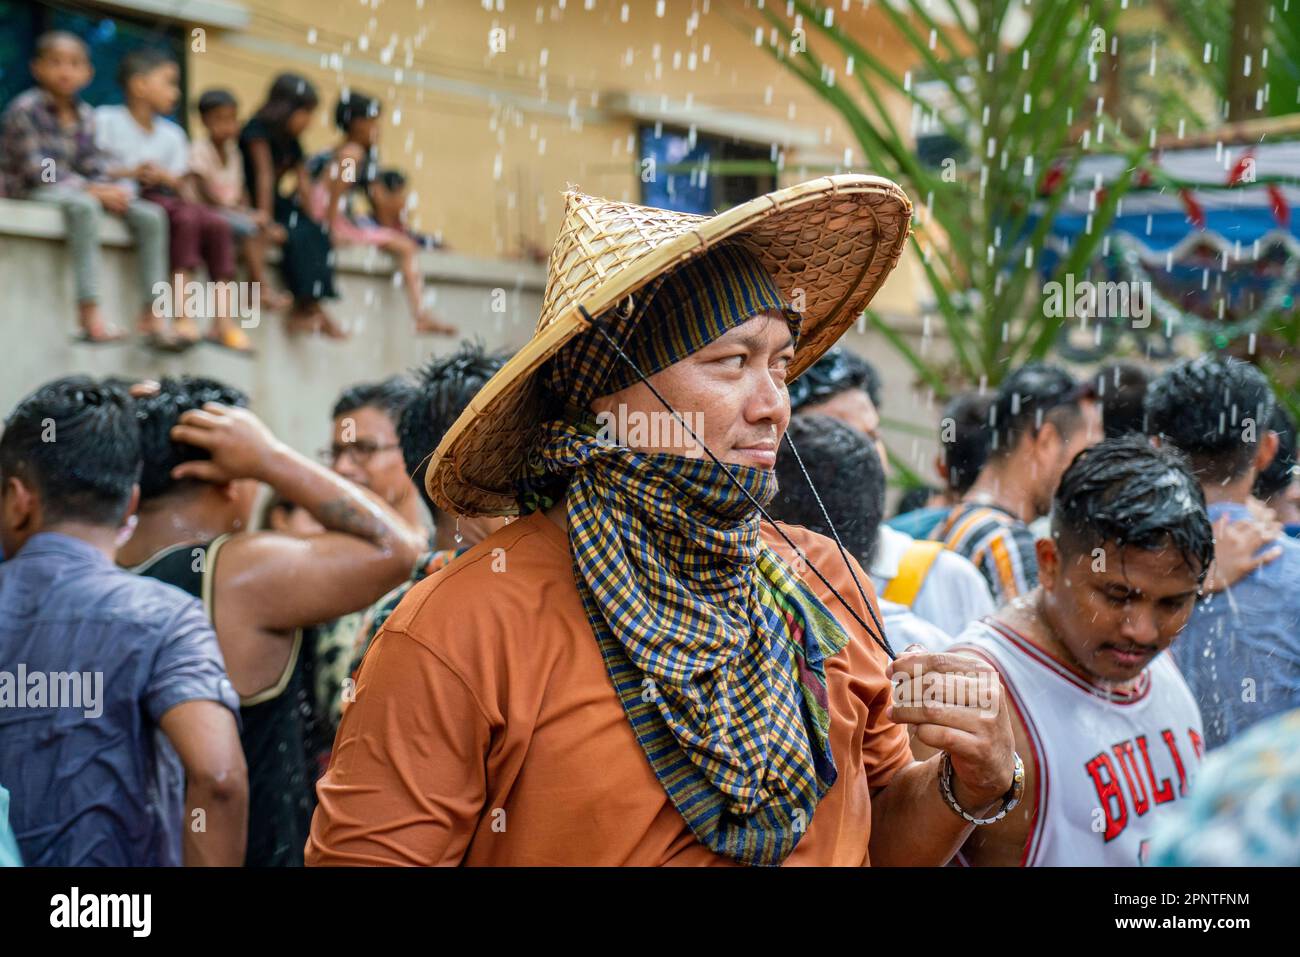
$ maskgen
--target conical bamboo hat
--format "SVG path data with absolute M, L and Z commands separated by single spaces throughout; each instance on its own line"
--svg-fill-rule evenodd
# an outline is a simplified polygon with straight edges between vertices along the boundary
M 515 479 L 542 419 L 538 373 L 549 358 L 590 326 L 577 309 L 581 305 L 595 318 L 657 277 L 726 240 L 747 246 L 772 275 L 786 300 L 803 305 L 801 331 L 789 379 L 807 369 L 854 323 L 896 265 L 908 235 L 912 205 L 900 187 L 887 179 L 857 173 L 820 178 L 769 193 L 712 217 L 677 212 L 592 197 L 575 190 L 566 193 L 563 219 L 549 262 L 543 305 L 534 337 L 479 391 L 433 453 L 426 475 L 426 487 L 432 499 L 448 512 L 470 516 L 515 514 Z

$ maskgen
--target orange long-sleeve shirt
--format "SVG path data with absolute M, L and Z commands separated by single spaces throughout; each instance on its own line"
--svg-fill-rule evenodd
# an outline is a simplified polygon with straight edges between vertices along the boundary
M 329 769 L 318 785 L 319 803 L 305 852 L 308 865 L 712 865 L 733 863 L 698 843 L 651 770 L 613 689 L 575 584 L 566 534 L 540 512 L 504 527 L 451 565 L 413 588 L 376 638 L 358 673 L 355 700 L 344 712 Z M 851 640 L 826 666 L 831 714 L 831 747 L 839 773 L 787 864 L 865 865 L 871 826 L 870 793 L 912 760 L 906 730 L 885 717 L 890 695 L 885 656 L 809 570 L 804 579 L 845 625 Z M 865 620 L 870 620 L 834 543 L 802 528 L 782 527 Z M 774 530 L 764 523 L 763 538 L 789 561 L 794 558 Z M 854 565 L 865 590 L 871 588 L 867 574 Z

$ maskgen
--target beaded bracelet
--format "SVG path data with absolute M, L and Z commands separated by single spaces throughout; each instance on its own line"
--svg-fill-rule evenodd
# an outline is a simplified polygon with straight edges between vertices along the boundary
M 1014 753 L 1015 760 L 1012 785 L 1003 797 L 1003 805 L 995 816 L 987 818 L 977 818 L 964 810 L 955 798 L 952 788 L 952 765 L 949 752 L 943 751 L 938 781 L 941 793 L 946 802 L 955 813 L 968 822 L 979 826 L 992 824 L 1004 818 L 1020 801 L 1024 791 L 1025 775 L 1023 762 L 1018 753 Z

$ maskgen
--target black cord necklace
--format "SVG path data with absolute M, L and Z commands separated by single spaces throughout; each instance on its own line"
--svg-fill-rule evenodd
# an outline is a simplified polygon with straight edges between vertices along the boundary
M 596 330 L 647 387 L 669 413 L 707 454 L 714 464 L 721 468 L 731 481 L 772 526 L 782 538 L 808 566 L 853 618 L 884 651 L 891 661 L 897 658 L 884 635 L 884 629 L 864 591 L 824 505 L 792 443 L 791 449 L 801 470 L 811 489 L 822 513 L 875 627 L 869 626 L 814 564 L 806 558 L 798 547 L 771 517 L 764 507 L 717 457 L 672 407 L 607 331 L 590 314 L 580 303 L 578 310 L 591 327 Z

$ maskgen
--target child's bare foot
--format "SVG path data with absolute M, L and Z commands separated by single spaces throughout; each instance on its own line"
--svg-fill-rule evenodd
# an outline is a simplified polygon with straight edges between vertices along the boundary
M 119 327 L 104 318 L 97 303 L 79 303 L 78 312 L 78 319 L 81 330 L 81 338 L 85 341 L 93 343 L 103 343 L 119 341 L 125 337 L 126 333 Z
M 288 308 L 294 303 L 291 295 L 285 292 L 274 289 L 269 283 L 261 282 L 259 288 L 260 306 L 269 311 L 278 312 Z
M 315 302 L 308 306 L 296 306 L 288 318 L 288 331 L 292 334 L 320 334 L 328 338 L 339 340 L 348 338 L 348 333 L 344 330 Z
M 458 327 L 448 323 L 443 322 L 437 318 L 435 314 L 427 310 L 423 310 L 417 316 L 415 322 L 415 329 L 418 334 L 432 334 L 454 336 L 459 332 Z

